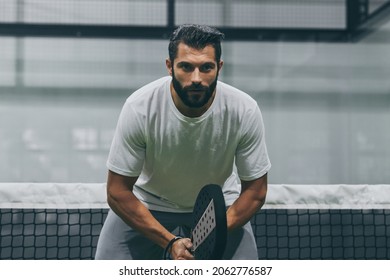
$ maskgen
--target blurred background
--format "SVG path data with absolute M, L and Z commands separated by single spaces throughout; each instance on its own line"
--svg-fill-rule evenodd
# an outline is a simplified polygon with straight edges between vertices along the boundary
M 166 75 L 165 60 L 167 56 L 168 36 L 175 26 L 184 23 L 198 23 L 216 26 L 226 34 L 223 50 L 224 67 L 220 76 L 221 80 L 245 91 L 257 100 L 263 114 L 266 130 L 266 137 L 270 158 L 273 165 L 268 177 L 271 184 L 381 184 L 390 182 L 390 1 L 370 0 L 186 0 L 0 0 L 0 182 L 77 182 L 92 183 L 105 181 L 107 172 L 105 164 L 119 113 L 126 98 L 134 91 L 145 84 Z

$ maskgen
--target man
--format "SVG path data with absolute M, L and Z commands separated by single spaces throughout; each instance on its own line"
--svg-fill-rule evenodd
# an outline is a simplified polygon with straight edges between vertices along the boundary
M 271 166 L 266 149 L 262 116 L 256 101 L 241 91 L 217 80 L 223 64 L 221 57 L 221 41 L 224 35 L 212 27 L 196 25 L 184 25 L 177 28 L 169 39 L 169 58 L 165 62 L 170 77 L 164 77 L 145 86 L 135 92 L 126 100 L 119 119 L 107 163 L 108 171 L 107 188 L 108 202 L 111 207 L 100 236 L 95 259 L 160 259 L 167 245 L 173 259 L 193 259 L 191 252 L 192 244 L 190 238 L 177 238 L 173 231 L 180 226 L 182 233 L 189 234 L 192 210 L 198 192 L 206 184 L 217 184 L 222 186 L 227 207 L 228 239 L 224 259 L 257 259 L 257 248 L 249 220 L 264 205 L 267 189 L 267 173 Z M 240 189 L 233 168 L 235 163 L 241 183 Z

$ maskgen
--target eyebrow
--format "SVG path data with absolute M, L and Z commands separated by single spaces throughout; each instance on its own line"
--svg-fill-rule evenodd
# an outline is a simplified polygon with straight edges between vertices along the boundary
M 186 66 L 189 65 L 193 66 L 194 64 L 191 63 L 186 61 L 180 61 L 182 62 L 178 62 L 177 65 L 178 67 L 182 66 Z M 207 65 L 215 67 L 216 65 L 216 63 L 214 62 L 209 61 L 211 62 L 206 62 L 201 64 L 200 66 L 204 66 Z

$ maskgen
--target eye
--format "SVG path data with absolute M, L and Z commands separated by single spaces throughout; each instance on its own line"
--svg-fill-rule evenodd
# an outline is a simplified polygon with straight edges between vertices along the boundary
M 215 68 L 215 66 L 216 65 L 212 64 L 207 63 L 207 64 L 202 65 L 200 69 L 201 72 L 209 72 Z
M 191 64 L 185 63 L 179 63 L 178 67 L 182 69 L 182 70 L 186 72 L 190 72 L 194 70 L 194 68 Z

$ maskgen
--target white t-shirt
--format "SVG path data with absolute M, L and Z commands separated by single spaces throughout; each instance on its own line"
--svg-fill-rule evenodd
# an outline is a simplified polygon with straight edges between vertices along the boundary
M 126 176 L 135 177 L 139 176 L 133 190 L 134 194 L 151 210 L 174 212 L 191 212 L 197 195 L 202 187 L 207 184 L 217 184 L 222 186 L 227 206 L 231 205 L 239 195 L 240 189 L 233 168 L 236 164 L 238 177 L 245 181 L 257 179 L 267 173 L 271 166 L 267 152 L 264 134 L 264 127 L 261 113 L 256 101 L 245 93 L 222 82 L 218 81 L 216 91 L 216 95 L 211 106 L 202 116 L 194 118 L 187 117 L 180 113 L 174 104 L 170 90 L 171 77 L 168 76 L 157 80 L 143 87 L 132 94 L 126 101 L 121 112 L 107 162 L 108 169 L 116 173 Z

